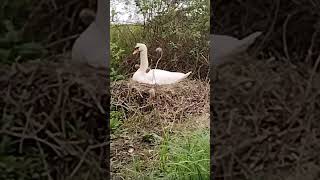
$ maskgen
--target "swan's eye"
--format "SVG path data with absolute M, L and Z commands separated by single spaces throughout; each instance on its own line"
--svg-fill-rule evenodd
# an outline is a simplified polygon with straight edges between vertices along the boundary
M 138 50 L 139 48 L 140 47 L 135 47 L 134 50 Z

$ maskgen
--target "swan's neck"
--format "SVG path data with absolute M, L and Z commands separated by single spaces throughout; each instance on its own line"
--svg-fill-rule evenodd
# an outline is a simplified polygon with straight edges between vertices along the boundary
M 105 17 L 107 17 L 107 13 L 109 13 L 107 6 L 107 1 L 103 0 L 98 0 L 97 3 L 97 11 L 95 21 L 97 25 L 103 32 L 107 32 L 107 24 L 109 20 L 109 19 Z M 102 33 L 105 34 L 107 33 Z
M 148 68 L 148 63 L 147 50 L 143 50 L 145 51 L 140 52 L 140 67 L 139 69 L 143 71 L 146 71 Z

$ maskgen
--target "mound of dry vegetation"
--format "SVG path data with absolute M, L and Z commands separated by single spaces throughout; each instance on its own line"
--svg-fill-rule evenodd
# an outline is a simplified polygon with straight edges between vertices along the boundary
M 123 176 L 127 173 L 127 168 L 133 168 L 135 161 L 145 162 L 139 166 L 139 170 L 143 171 L 155 165 L 154 164 L 160 157 L 159 153 L 156 147 L 161 144 L 164 138 L 168 137 L 167 133 L 174 134 L 178 132 L 181 133 L 187 129 L 198 130 L 202 128 L 206 130 L 209 126 L 209 83 L 204 81 L 196 80 L 185 80 L 176 84 L 157 86 L 138 83 L 131 80 L 124 80 L 111 83 L 111 105 L 113 109 L 123 113 L 124 116 L 121 128 L 119 128 L 111 134 L 111 159 L 112 167 L 111 171 L 114 176 Z
M 122 108 L 126 113 L 127 117 L 131 117 L 136 113 L 141 113 L 145 115 L 150 114 L 153 110 L 157 110 L 160 119 L 168 121 L 181 120 L 187 116 L 198 115 L 204 113 L 209 112 L 209 84 L 210 83 L 198 80 L 187 80 L 171 85 L 155 86 L 146 84 L 142 84 L 129 80 L 125 80 L 121 81 L 115 82 L 111 84 L 111 104 L 117 108 Z M 156 96 L 152 97 L 150 90 L 154 92 Z
M 319 31 L 320 3 L 312 0 L 266 1 L 261 0 L 235 1 L 216 0 L 211 7 L 211 33 L 226 34 L 241 38 L 256 31 L 263 31 L 261 41 L 257 41 L 255 48 L 260 60 L 250 59 L 243 63 L 245 58 L 235 60 L 241 62 L 228 66 L 222 67 L 217 69 L 219 76 L 218 80 L 213 83 L 211 87 L 213 93 L 211 97 L 212 113 L 214 119 L 212 131 L 215 137 L 212 146 L 212 155 L 215 160 L 215 172 L 211 174 L 219 179 L 319 179 L 319 159 L 315 154 L 320 148 L 318 143 L 320 135 L 319 130 L 319 81 L 318 65 L 320 48 L 319 43 Z M 274 56 L 275 61 L 265 60 Z
M 2 66 L 0 70 L 1 97 L 0 102 L 1 106 L 2 118 L 0 122 L 1 130 L 0 129 L 2 158 L 4 163 L 1 167 L 1 176 L 4 179 L 17 179 L 23 177 L 26 179 L 36 178 L 61 179 L 84 179 L 89 176 L 93 179 L 103 179 L 106 171 L 106 139 L 108 134 L 107 127 L 106 112 L 108 105 L 108 82 L 104 72 L 84 66 L 77 66 L 58 63 L 50 63 L 32 62 L 34 63 L 14 64 L 11 66 Z
M 244 179 L 255 179 L 259 177 L 268 177 L 272 179 L 282 179 L 287 177 L 291 174 L 296 174 L 290 178 L 308 177 L 310 179 L 319 179 L 320 160 L 317 154 L 320 149 L 319 143 L 320 133 L 319 109 L 320 107 L 320 74 L 315 72 L 315 68 L 311 68 L 304 64 L 293 65 L 293 63 L 277 61 L 258 61 L 255 59 L 251 59 L 220 68 L 217 82 L 212 83 L 211 88 L 215 94 L 211 96 L 213 123 L 214 144 L 212 147 L 214 151 L 213 157 L 216 163 L 215 177 L 222 179 L 229 177 Z M 273 173 L 273 177 L 269 176 Z

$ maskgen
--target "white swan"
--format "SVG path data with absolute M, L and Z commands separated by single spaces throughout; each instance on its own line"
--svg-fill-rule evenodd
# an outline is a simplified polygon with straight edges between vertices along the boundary
M 218 65 L 226 63 L 232 60 L 236 56 L 241 53 L 245 52 L 248 48 L 255 40 L 256 38 L 262 34 L 262 32 L 256 32 L 240 40 L 230 36 L 222 35 L 218 35 L 214 34 L 210 35 L 210 41 L 212 49 L 210 55 L 211 63 L 215 64 L 213 65 Z
M 140 55 L 140 65 L 139 69 L 135 72 L 132 78 L 133 80 L 141 83 L 152 84 L 156 84 L 160 85 L 171 84 L 179 82 L 182 80 L 186 79 L 191 73 L 191 72 L 186 73 L 186 74 L 178 72 L 173 72 L 157 69 L 151 69 L 151 70 L 147 72 L 148 68 L 148 60 L 147 49 L 146 45 L 141 43 L 137 43 L 134 50 L 133 54 L 139 53 Z
M 75 42 L 72 48 L 72 61 L 76 63 L 85 63 L 97 68 L 103 68 L 107 67 L 108 63 L 109 52 L 107 46 L 108 43 L 107 38 L 107 33 L 110 31 L 107 24 L 108 22 L 106 18 L 107 16 L 107 2 L 103 0 L 97 0 L 97 11 L 95 19 L 90 25 L 80 36 Z

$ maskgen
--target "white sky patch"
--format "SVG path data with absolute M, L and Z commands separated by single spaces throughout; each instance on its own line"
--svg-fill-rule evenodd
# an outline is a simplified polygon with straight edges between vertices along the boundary
M 110 23 L 123 24 L 127 24 L 143 22 L 143 15 L 139 14 L 138 13 L 138 9 L 135 4 L 134 0 L 111 0 L 110 5 L 111 9 L 110 10 L 110 18 L 112 15 L 112 11 L 114 10 L 116 14 L 114 17 L 113 22 Z
M 126 24 L 139 23 L 143 23 L 144 19 L 142 14 L 140 13 L 138 13 L 138 8 L 135 4 L 135 1 L 133 0 L 111 0 L 110 3 L 110 17 L 112 17 L 113 12 L 115 12 L 113 19 L 111 18 L 111 23 L 114 24 Z M 180 3 L 177 8 L 179 9 L 186 8 L 188 3 L 187 1 L 185 2 L 180 2 Z

